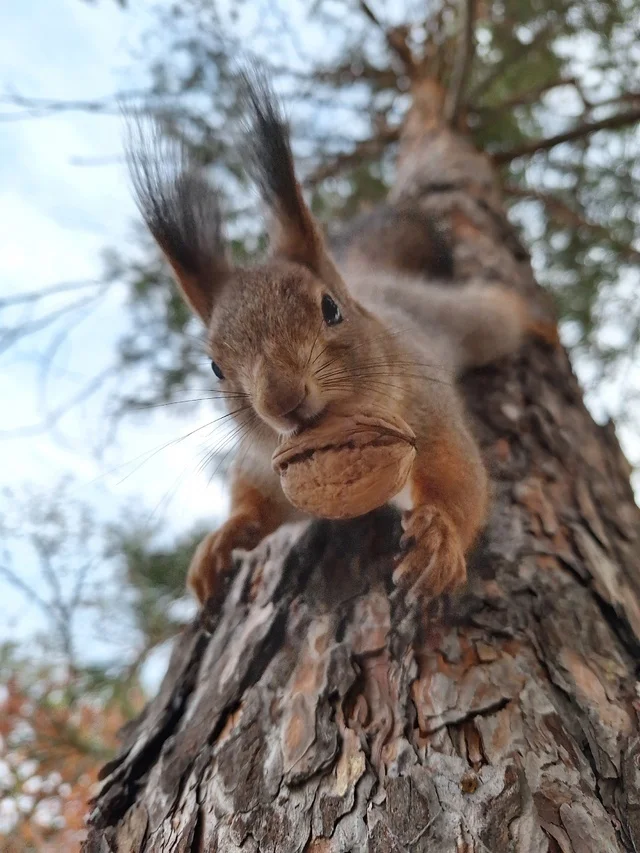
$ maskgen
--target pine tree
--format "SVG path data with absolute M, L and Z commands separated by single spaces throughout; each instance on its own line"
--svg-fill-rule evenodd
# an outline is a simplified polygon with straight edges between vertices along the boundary
M 631 851 L 640 847 L 638 699 L 634 687 L 640 635 L 639 515 L 613 425 L 597 426 L 586 409 L 566 353 L 533 343 L 519 356 L 466 378 L 464 392 L 494 480 L 494 508 L 463 595 L 435 602 L 428 614 L 409 611 L 391 589 L 391 565 L 397 544 L 398 518 L 388 509 L 349 523 L 318 522 L 281 530 L 236 565 L 229 584 L 178 640 L 162 688 L 143 714 L 128 727 L 120 755 L 103 769 L 103 786 L 92 812 L 86 851 L 261 851 L 331 853 L 351 851 L 586 851 Z M 546 210 L 542 220 L 550 238 L 541 249 L 548 277 L 574 271 L 561 287 L 586 332 L 596 293 L 606 295 L 606 279 L 633 258 L 633 220 L 622 212 L 632 196 L 629 136 L 613 177 L 593 152 L 637 121 L 637 96 L 619 90 L 598 107 L 562 58 L 563 39 L 592 33 L 598 62 L 625 75 L 627 59 L 619 48 L 628 11 L 623 4 L 567 3 L 547 9 L 535 3 L 445 5 L 421 26 L 385 26 L 369 4 L 360 1 L 360 18 L 330 66 L 313 72 L 316 97 L 324 86 L 363 91 L 369 134 L 315 168 L 315 205 L 338 212 L 341 184 L 326 185 L 330 175 L 346 174 L 345 217 L 351 214 L 356 184 L 361 204 L 368 186 L 374 203 L 388 187 L 391 202 L 413 199 L 445 222 L 454 244 L 456 284 L 479 275 L 543 299 L 528 253 L 506 217 L 505 194 L 533 196 Z M 571 126 L 544 137 L 546 93 L 561 85 L 577 92 L 583 111 Z M 362 29 L 375 33 L 388 50 L 387 63 L 373 62 Z M 218 57 L 203 54 L 197 83 L 222 67 Z M 528 183 L 540 172 L 556 176 L 558 193 Z M 617 191 L 621 207 L 604 226 L 605 196 Z M 344 7 L 323 4 L 326 14 Z

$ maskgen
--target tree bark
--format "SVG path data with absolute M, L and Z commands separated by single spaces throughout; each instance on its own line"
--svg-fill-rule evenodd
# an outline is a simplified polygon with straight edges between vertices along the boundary
M 598 426 L 588 414 L 565 352 L 532 342 L 520 355 L 469 376 L 462 385 L 493 479 L 495 496 L 489 526 L 471 561 L 469 586 L 462 594 L 433 603 L 428 613 L 410 612 L 390 584 L 400 519 L 388 508 L 349 523 L 319 521 L 282 528 L 251 553 L 239 558 L 226 588 L 177 642 L 160 693 L 127 731 L 121 754 L 104 769 L 102 789 L 94 804 L 85 852 L 160 853 L 192 851 L 315 853 L 435 851 L 439 853 L 601 853 L 640 850 L 640 745 L 635 671 L 640 647 L 640 517 L 629 482 L 630 471 L 611 425 Z M 489 159 L 441 122 L 442 94 L 425 82 L 414 93 L 413 106 L 404 129 L 392 202 L 416 201 L 447 223 L 455 248 L 456 284 L 472 276 L 515 287 L 545 308 L 526 254 L 504 215 L 497 178 Z

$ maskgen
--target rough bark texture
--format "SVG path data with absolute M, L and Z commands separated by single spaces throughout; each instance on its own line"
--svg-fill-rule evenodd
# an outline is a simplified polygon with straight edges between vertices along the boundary
M 238 563 L 225 592 L 178 641 L 160 693 L 129 729 L 120 756 L 105 769 L 103 788 L 94 807 L 86 853 L 214 851 L 344 853 L 410 851 L 446 853 L 592 853 L 640 850 L 640 747 L 636 677 L 640 631 L 640 519 L 629 483 L 629 470 L 611 426 L 597 426 L 587 412 L 565 353 L 532 343 L 520 356 L 467 378 L 464 389 L 494 481 L 495 499 L 490 526 L 471 563 L 469 588 L 457 598 L 436 603 L 429 614 L 408 612 L 389 583 L 400 521 L 389 509 L 349 523 L 320 522 L 281 529 Z M 426 86 L 417 93 L 406 129 L 392 201 L 414 198 L 448 222 L 455 245 L 456 278 L 476 276 L 514 286 L 540 300 L 527 256 L 506 220 L 489 161 L 437 122 L 437 95 Z

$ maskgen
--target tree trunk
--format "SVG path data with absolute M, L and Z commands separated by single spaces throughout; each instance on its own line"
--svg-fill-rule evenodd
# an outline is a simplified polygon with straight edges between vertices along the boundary
M 352 522 L 315 522 L 283 528 L 238 562 L 225 591 L 179 639 L 159 694 L 128 728 L 121 755 L 104 769 L 104 783 L 91 815 L 85 852 L 256 851 L 490 853 L 640 851 L 640 745 L 635 674 L 640 639 L 640 518 L 629 483 L 629 470 L 611 425 L 597 426 L 588 413 L 565 352 L 532 342 L 519 356 L 468 377 L 463 386 L 494 483 L 494 505 L 489 526 L 471 562 L 469 586 L 462 595 L 436 602 L 427 614 L 408 611 L 390 583 L 400 520 L 389 508 Z M 540 301 L 527 256 L 506 219 L 490 160 L 440 122 L 441 94 L 426 82 L 416 92 L 403 137 L 392 201 L 415 200 L 447 222 L 454 242 L 456 280 L 478 277 L 512 286 Z

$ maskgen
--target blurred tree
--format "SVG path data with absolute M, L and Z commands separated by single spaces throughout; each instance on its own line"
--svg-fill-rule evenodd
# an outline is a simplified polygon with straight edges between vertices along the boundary
M 98 766 L 113 755 L 120 728 L 142 706 L 145 694 L 137 686 L 116 681 L 89 684 L 89 677 L 98 674 L 87 669 L 82 672 L 79 679 L 49 665 L 24 658 L 9 644 L 1 648 L 0 675 L 3 686 L 0 698 L 0 844 L 6 853 L 55 853 L 62 850 L 76 850 L 84 837 L 87 802 L 95 787 Z
M 20 853 L 77 849 L 84 832 L 87 797 L 94 789 L 98 766 L 113 755 L 120 727 L 142 708 L 145 697 L 141 676 L 152 655 L 162 650 L 189 618 L 192 609 L 185 605 L 184 577 L 190 556 L 202 531 L 161 548 L 156 543 L 158 528 L 151 529 L 130 511 L 121 522 L 104 524 L 86 504 L 74 500 L 71 481 L 59 484 L 49 496 L 34 492 L 22 498 L 5 491 L 0 513 L 0 578 L 5 582 L 4 605 L 0 608 L 5 624 L 12 625 L 15 638 L 0 646 L 0 849 Z

